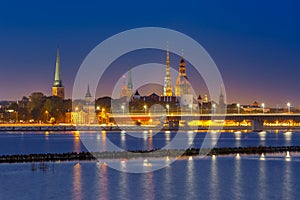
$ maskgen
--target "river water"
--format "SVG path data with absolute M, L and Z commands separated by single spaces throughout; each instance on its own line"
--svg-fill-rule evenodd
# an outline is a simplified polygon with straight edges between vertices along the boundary
M 41 163 L 0 164 L 0 199 L 114 199 L 297 199 L 300 194 L 300 156 L 291 153 L 292 157 L 288 159 L 280 155 L 267 155 L 263 158 L 259 156 L 243 156 L 239 158 L 232 156 L 223 156 L 187 159 L 178 160 L 168 166 L 156 171 L 148 173 L 126 173 L 113 169 L 106 165 L 95 161 L 91 162 L 66 162 L 46 163 L 43 168 Z M 0 134 L 0 154 L 55 153 L 75 151 L 88 151 L 80 139 L 83 135 L 99 141 L 104 145 L 109 141 L 124 149 L 149 149 L 163 147 L 177 135 L 174 133 L 164 132 L 155 134 L 145 133 L 139 138 L 117 132 L 98 133 L 94 132 L 81 133 L 77 132 L 58 133 L 52 132 L 38 132 L 32 133 L 9 132 Z M 278 132 L 244 133 L 224 132 L 220 136 L 216 146 L 221 147 L 256 146 L 269 146 L 300 145 L 300 132 Z M 194 141 L 186 140 L 184 136 L 182 141 L 187 142 L 194 147 L 200 147 L 206 133 L 196 133 Z

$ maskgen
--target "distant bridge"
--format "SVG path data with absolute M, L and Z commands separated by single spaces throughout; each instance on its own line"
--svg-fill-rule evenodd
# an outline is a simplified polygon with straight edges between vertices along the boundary
M 246 120 L 247 121 L 251 121 L 252 126 L 252 130 L 263 130 L 264 126 L 264 122 L 269 121 L 287 121 L 300 122 L 300 114 L 286 113 L 268 113 L 262 114 L 264 113 L 252 114 L 200 114 L 187 113 L 179 115 L 175 114 L 170 115 L 162 114 L 156 114 L 152 115 L 146 114 L 136 114 L 126 115 L 119 114 L 121 115 L 114 115 L 110 117 L 113 118 L 117 121 L 136 120 L 140 119 L 143 120 L 163 120 L 167 123 L 172 124 L 179 124 L 179 120 L 186 120 L 190 121 L 195 120 L 225 120 L 242 121 Z

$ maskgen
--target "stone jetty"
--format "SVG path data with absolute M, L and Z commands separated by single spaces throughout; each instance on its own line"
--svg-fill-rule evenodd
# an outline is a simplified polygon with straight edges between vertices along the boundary
M 89 161 L 97 159 L 121 159 L 144 158 L 158 158 L 169 157 L 188 156 L 196 156 L 203 155 L 201 156 L 228 155 L 244 154 L 247 155 L 255 155 L 280 153 L 293 152 L 300 152 L 300 146 L 294 146 L 268 147 L 261 146 L 257 147 L 248 147 L 226 148 L 201 149 L 192 148 L 185 150 L 162 150 L 156 149 L 152 150 L 130 151 L 104 152 L 98 152 L 94 153 L 86 152 L 52 153 L 43 154 L 13 155 L 4 155 L 0 156 L 0 163 L 12 163 L 35 162 L 47 162 L 70 161 Z

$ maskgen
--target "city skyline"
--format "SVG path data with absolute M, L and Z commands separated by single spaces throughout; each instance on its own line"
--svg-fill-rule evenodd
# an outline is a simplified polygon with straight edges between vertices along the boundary
M 24 8 L 14 8 L 11 2 L 3 3 L 1 17 L 6 20 L 0 22 L 2 28 L 1 35 L 2 41 L 0 57 L 1 61 L 0 100 L 17 100 L 35 91 L 40 91 L 47 95 L 51 94 L 49 87 L 53 82 L 56 49 L 59 44 L 61 51 L 61 63 L 62 77 L 66 91 L 66 97 L 70 99 L 74 78 L 81 63 L 87 54 L 99 43 L 114 34 L 132 28 L 144 26 L 162 26 L 180 31 L 194 38 L 207 50 L 217 65 L 223 77 L 228 103 L 232 102 L 250 104 L 254 101 L 263 102 L 267 105 L 277 106 L 277 104 L 283 106 L 288 102 L 299 107 L 300 94 L 296 92 L 300 90 L 300 84 L 297 85 L 300 61 L 297 57 L 300 46 L 299 31 L 300 33 L 299 22 L 300 18 L 297 9 L 299 2 L 271 3 L 255 1 L 247 4 L 237 2 L 234 6 L 219 1 L 219 6 L 215 7 L 213 3 L 205 2 L 185 4 L 177 3 L 169 4 L 164 2 L 149 4 L 147 8 L 141 9 L 141 5 L 137 4 L 125 12 L 121 8 L 116 8 L 119 14 L 112 16 L 104 17 L 110 11 L 96 12 L 101 7 L 112 8 L 112 3 L 106 3 L 102 4 L 94 2 L 94 9 L 88 11 L 83 9 L 83 15 L 75 15 L 82 7 L 81 3 L 70 4 L 60 2 L 57 8 L 55 2 L 46 2 L 46 6 L 42 5 L 37 5 L 41 10 L 34 9 L 30 2 L 24 3 L 20 2 Z M 123 67 L 133 66 L 144 61 L 140 56 L 135 60 L 127 60 Z M 158 16 L 148 17 L 143 15 L 138 21 L 135 17 L 144 12 L 150 14 L 154 9 L 158 10 Z M 171 57 L 171 68 L 178 69 L 178 59 Z M 165 59 L 165 53 L 156 59 L 164 63 Z M 46 15 L 53 10 L 57 13 L 51 17 Z M 178 15 L 179 10 L 186 10 L 185 15 Z M 171 12 L 167 14 L 163 12 L 167 7 Z M 19 13 L 18 17 L 14 16 L 15 12 Z M 22 15 L 25 19 L 19 19 Z

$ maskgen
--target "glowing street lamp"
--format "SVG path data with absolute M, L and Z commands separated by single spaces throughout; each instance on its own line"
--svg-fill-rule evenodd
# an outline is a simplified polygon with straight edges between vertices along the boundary
M 145 115 L 147 110 L 147 105 L 144 105 Z
M 100 106 L 97 106 L 96 109 L 98 112 L 100 110 Z
M 265 105 L 266 104 L 262 103 L 262 109 L 264 115 L 264 111 Z
M 75 107 L 75 108 L 76 113 L 79 109 L 78 107 Z
M 170 109 L 169 104 L 166 105 L 166 106 L 168 113 L 169 116 L 169 107 Z
M 48 121 L 49 117 L 49 113 L 47 109 L 45 112 L 46 116 L 46 121 Z
M 290 113 L 290 109 L 291 105 L 289 101 L 287 104 L 288 110 L 289 115 Z
M 239 103 L 237 104 L 238 114 L 240 114 L 240 104 Z

